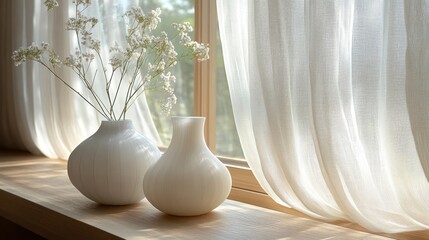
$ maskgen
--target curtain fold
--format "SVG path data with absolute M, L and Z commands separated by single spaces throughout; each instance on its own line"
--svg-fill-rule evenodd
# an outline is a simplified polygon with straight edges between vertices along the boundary
M 77 44 L 74 33 L 65 30 L 65 22 L 69 17 L 74 16 L 73 3 L 69 1 L 59 1 L 59 7 L 47 12 L 42 0 L 31 1 L 19 0 L 8 0 L 3 3 L 5 16 L 1 24 L 2 29 L 8 33 L 8 45 L 3 47 L 4 56 L 1 61 L 6 65 L 0 92 L 2 99 L 1 115 L 0 142 L 2 147 L 28 150 L 34 154 L 42 154 L 52 158 L 67 159 L 71 151 L 81 142 L 96 130 L 103 119 L 83 100 L 50 74 L 41 65 L 31 62 L 27 62 L 15 68 L 10 57 L 14 49 L 34 43 L 39 44 L 43 41 L 50 43 L 62 58 L 75 51 Z M 124 4 L 115 4 L 110 1 L 93 1 L 92 6 L 86 10 L 86 14 L 96 16 L 99 20 L 101 30 L 94 32 L 94 37 L 101 40 L 104 52 L 103 59 L 108 63 L 109 55 L 108 46 L 112 46 L 115 41 L 119 43 L 123 42 L 124 23 L 120 20 L 126 9 Z M 160 142 L 158 134 L 152 119 L 144 96 L 143 95 L 129 111 L 127 118 L 132 120 L 137 129 L 155 141 Z M 66 81 L 79 90 L 85 91 L 83 85 L 71 71 L 63 67 L 60 71 Z M 103 91 L 104 85 L 101 79 L 96 78 L 95 87 Z M 93 72 L 101 66 L 93 66 L 89 71 Z M 82 94 L 90 98 L 89 93 Z
M 18 128 L 16 124 L 14 124 L 17 111 L 15 109 L 15 103 L 11 89 L 13 89 L 13 81 L 7 80 L 11 78 L 12 70 L 14 66 L 10 58 L 4 57 L 0 59 L 0 71 L 2 74 L 0 81 L 0 92 L 1 90 L 0 99 L 0 145 L 2 148 L 22 150 L 26 150 L 21 138 L 17 137 Z M 12 24 L 12 11 L 13 1 L 0 1 L 0 31 L 1 36 L 10 36 L 14 28 Z M 9 56 L 12 50 L 12 38 L 6 38 L 2 37 L 2 44 L 0 48 L 0 56 Z
M 348 219 L 374 231 L 391 232 L 409 231 L 429 228 L 429 184 L 424 172 L 429 172 L 428 134 L 429 130 L 429 74 L 428 1 L 309 1 L 273 1 L 217 0 L 218 15 L 225 65 L 232 101 L 234 115 L 245 157 L 261 185 L 276 202 L 296 209 L 314 217 L 326 220 Z

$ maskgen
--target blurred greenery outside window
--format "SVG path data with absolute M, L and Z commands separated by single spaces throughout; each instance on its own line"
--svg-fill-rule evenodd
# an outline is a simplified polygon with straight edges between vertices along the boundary
M 224 66 L 221 46 L 218 28 L 217 30 L 217 44 L 216 48 L 211 47 L 210 51 L 216 50 L 217 55 L 216 62 L 216 154 L 220 156 L 239 158 L 244 158 L 238 136 L 233 116 L 229 91 Z M 180 61 L 175 69 L 172 73 L 176 76 L 175 93 L 177 97 L 177 103 L 173 108 L 169 116 L 164 115 L 156 102 L 157 96 L 156 92 L 146 91 L 147 101 L 154 121 L 162 141 L 162 145 L 166 147 L 170 142 L 172 134 L 172 128 L 170 118 L 172 116 L 194 116 L 194 60 L 187 60 L 185 61 Z M 165 31 L 170 36 L 174 36 L 174 30 L 171 26 L 173 22 L 190 22 L 194 27 L 194 17 L 195 13 L 194 6 L 194 0 L 141 0 L 137 2 L 141 8 L 146 12 L 159 7 L 162 12 L 161 17 L 162 21 L 158 27 L 158 31 Z M 134 2 L 127 0 L 125 6 L 119 6 L 126 8 L 132 7 Z M 180 49 L 175 50 L 180 54 Z

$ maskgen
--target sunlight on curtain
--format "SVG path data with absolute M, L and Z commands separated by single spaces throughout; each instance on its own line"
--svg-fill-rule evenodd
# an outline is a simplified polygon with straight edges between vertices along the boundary
M 299 210 L 313 217 L 328 220 L 348 219 L 374 231 L 394 232 L 429 229 L 429 185 L 422 164 L 428 172 L 429 153 L 427 149 L 429 137 L 429 31 L 427 24 L 429 17 L 429 1 L 271 1 L 218 0 L 218 13 L 225 64 L 231 95 L 235 120 L 245 156 L 261 185 L 276 202 Z
M 25 148 L 36 154 L 43 154 L 49 157 L 67 159 L 72 149 L 97 129 L 101 119 L 91 107 L 52 76 L 42 66 L 28 62 L 12 70 L 11 79 L 7 81 L 12 81 L 13 89 L 1 89 L 2 93 L 13 90 L 15 104 L 14 109 L 15 113 L 9 110 L 15 121 L 9 121 L 8 124 L 14 124 L 19 131 L 19 135 Z M 27 46 L 34 42 L 38 44 L 43 41 L 51 43 L 63 59 L 77 47 L 75 37 L 71 32 L 65 30 L 65 22 L 69 16 L 74 16 L 72 1 L 59 1 L 61 6 L 47 13 L 42 0 L 29 1 L 21 0 L 10 0 L 10 23 L 13 29 L 11 32 L 12 44 L 9 55 L 20 46 Z M 115 1 L 93 1 L 92 7 L 86 10 L 88 15 L 98 16 L 100 30 L 94 33 L 94 37 L 100 39 L 102 43 L 103 58 L 108 62 L 108 49 L 115 41 L 119 43 L 124 42 L 123 38 L 125 29 L 122 17 L 127 8 Z M 143 95 L 130 111 L 127 118 L 132 119 L 136 128 L 154 140 L 160 142 L 160 140 L 145 99 Z M 77 89 L 84 90 L 83 86 L 68 69 L 62 68 L 67 80 Z M 95 80 L 102 84 L 95 84 L 95 88 L 105 88 L 100 78 Z M 95 71 L 96 66 L 89 71 Z M 131 5 L 131 1 L 126 1 Z

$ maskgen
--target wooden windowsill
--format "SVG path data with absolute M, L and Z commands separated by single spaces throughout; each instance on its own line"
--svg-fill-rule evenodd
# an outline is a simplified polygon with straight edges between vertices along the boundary
M 176 217 L 167 215 L 158 211 L 145 200 L 135 205 L 114 207 L 99 205 L 89 200 L 82 195 L 71 185 L 66 172 L 66 162 L 61 160 L 54 160 L 22 153 L 12 152 L 0 152 L 0 216 L 18 224 L 43 237 L 50 239 L 146 239 L 150 238 L 235 239 L 276 239 L 280 238 L 297 239 L 326 239 L 330 238 L 351 239 L 386 239 L 385 237 L 355 230 L 275 211 L 231 200 L 227 200 L 219 207 L 209 214 L 197 217 Z

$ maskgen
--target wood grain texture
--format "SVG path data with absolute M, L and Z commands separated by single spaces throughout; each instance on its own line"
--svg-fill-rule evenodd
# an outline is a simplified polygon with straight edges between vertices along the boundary
M 251 169 L 246 169 L 227 165 L 227 167 L 230 172 L 233 179 L 233 187 L 240 189 L 244 189 L 255 192 L 259 193 L 263 193 L 266 194 L 265 192 L 259 184 L 253 174 L 250 170 Z
M 99 205 L 85 198 L 71 184 L 66 173 L 66 162 L 61 160 L 55 160 L 23 154 L 0 153 L 0 215 L 48 239 L 221 239 L 348 239 L 388 239 L 384 237 L 313 220 L 230 200 L 225 201 L 221 206 L 211 213 L 197 217 L 175 217 L 164 214 L 158 211 L 145 200 L 135 205 L 115 207 Z
M 194 10 L 195 8 L 195 40 L 202 43 L 209 44 L 210 48 L 210 58 L 206 61 L 200 62 L 195 59 L 194 66 L 194 114 L 197 116 L 202 116 L 206 117 L 205 130 L 205 136 L 207 145 L 212 152 L 216 152 L 216 68 L 217 58 L 216 54 L 217 38 L 217 34 L 212 34 L 217 32 L 217 24 L 216 1 L 199 0 L 195 0 Z

